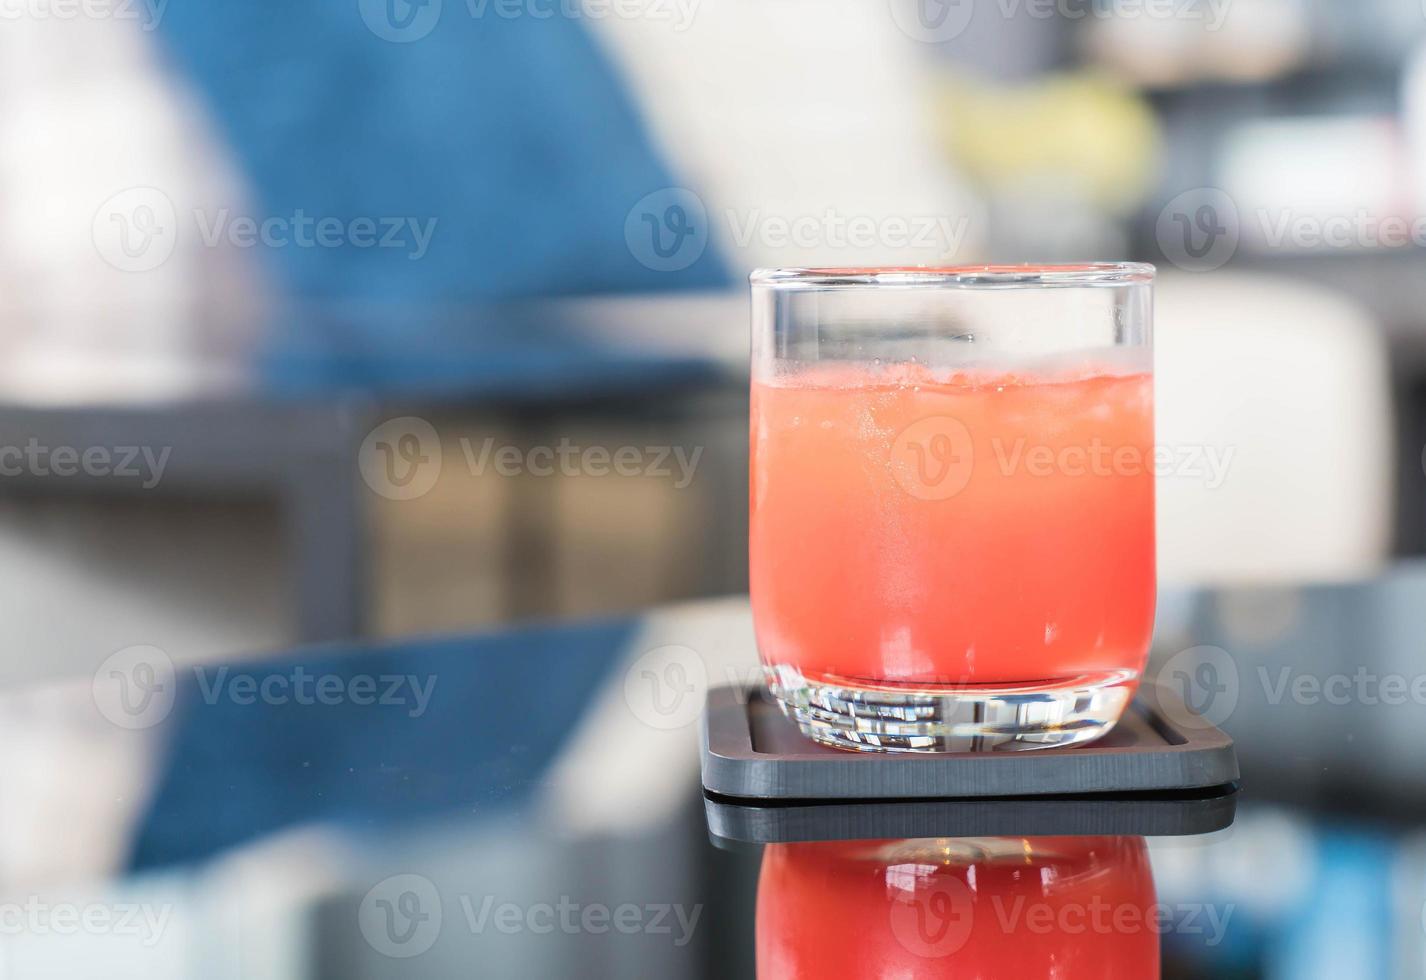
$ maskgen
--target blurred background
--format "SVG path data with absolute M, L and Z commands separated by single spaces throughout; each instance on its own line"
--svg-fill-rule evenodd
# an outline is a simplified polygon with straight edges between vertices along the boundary
M 0 590 L 12 611 L 0 661 L 11 776 L 32 795 L 8 817 L 13 883 L 114 868 L 158 762 L 88 740 L 40 752 L 52 692 L 88 682 L 117 651 L 156 648 L 175 666 L 242 661 L 301 644 L 344 644 L 632 614 L 659 604 L 742 593 L 746 588 L 747 274 L 752 268 L 1135 259 L 1156 263 L 1158 440 L 1170 450 L 1160 481 L 1161 632 L 1173 648 L 1225 629 L 1234 643 L 1306 642 L 1339 627 L 1310 589 L 1340 587 L 1356 623 L 1373 621 L 1351 597 L 1426 551 L 1426 16 L 1419 0 L 258 0 L 237 4 L 140 0 L 2 0 L 0 35 Z M 105 829 L 45 848 L 67 816 L 122 799 Z M 1393 599 L 1392 648 L 1409 664 L 1420 636 L 1415 599 Z M 1214 589 L 1248 590 L 1209 626 L 1193 597 Z M 1362 783 L 1418 802 L 1425 794 L 1387 767 Z M 96 774 L 63 778 L 81 755 Z M 1288 771 L 1317 774 L 1316 755 Z
M 9 445 L 0 522 L 0 581 L 22 610 L 5 673 L 88 672 L 120 638 L 200 660 L 289 642 L 453 629 L 533 617 L 611 612 L 744 588 L 746 273 L 757 266 L 966 263 L 1130 258 L 1158 263 L 1160 441 L 1219 452 L 1172 467 L 1162 492 L 1162 575 L 1171 582 L 1344 578 L 1425 548 L 1426 330 L 1418 269 L 1426 228 L 1426 15 L 1415 2 L 967 0 L 942 3 L 632 0 L 580 7 L 571 0 L 440 0 L 215 8 L 150 0 L 18 0 L 3 23 L 0 186 L 0 429 Z M 418 435 L 392 465 L 425 468 L 417 486 L 384 486 L 381 468 Z

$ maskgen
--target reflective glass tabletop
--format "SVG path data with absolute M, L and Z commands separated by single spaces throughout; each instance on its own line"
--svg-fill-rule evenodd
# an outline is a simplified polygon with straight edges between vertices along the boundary
M 661 609 L 637 617 L 359 646 L 306 648 L 224 664 L 149 663 L 136 653 L 93 676 L 7 690 L 0 720 L 29 763 L 11 767 L 0 847 L 7 893 L 0 897 L 0 946 L 12 975 L 379 977 L 1027 977 L 1412 977 L 1425 975 L 1426 781 L 1417 759 L 1426 734 L 1426 687 L 1417 638 L 1426 599 L 1426 572 L 1405 565 L 1370 583 L 1165 595 L 1151 672 L 1236 739 L 1242 787 L 1183 798 L 1055 798 L 1015 803 L 910 800 L 827 817 L 804 803 L 749 809 L 702 792 L 698 748 L 699 717 L 709 688 L 754 681 L 758 669 L 746 600 L 737 597 Z

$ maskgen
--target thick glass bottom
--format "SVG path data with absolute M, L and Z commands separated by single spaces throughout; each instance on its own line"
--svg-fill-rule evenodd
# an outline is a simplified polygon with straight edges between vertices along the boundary
M 877 685 L 825 676 L 810 678 L 793 666 L 765 666 L 768 685 L 785 713 L 797 723 L 805 736 L 835 748 L 874 752 L 947 752 L 1032 750 L 1088 743 L 1110 732 L 1129 702 L 1137 685 L 1138 673 L 1125 670 L 1034 682 L 945 686 Z

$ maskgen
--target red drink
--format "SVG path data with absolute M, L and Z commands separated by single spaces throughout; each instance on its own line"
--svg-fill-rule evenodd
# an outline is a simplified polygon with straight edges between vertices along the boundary
M 758 644 L 772 694 L 807 736 L 838 747 L 880 751 L 966 751 L 1054 747 L 1090 741 L 1111 730 L 1131 698 L 1148 654 L 1155 600 L 1153 390 L 1151 368 L 1151 268 L 1130 264 L 761 271 L 753 275 L 750 587 Z
M 1159 933 L 1167 926 L 1156 900 L 1144 841 L 1134 837 L 1086 837 L 1082 838 L 1007 838 L 845 842 L 769 845 L 764 852 L 757 903 L 757 974 L 760 980 L 798 980 L 828 977 L 958 978 L 992 980 L 1051 977 L 1062 980 L 1155 980 L 1159 975 Z
M 838 685 L 1080 685 L 1138 678 L 1148 650 L 1155 601 L 1152 382 L 1147 374 L 1102 374 L 1064 378 L 964 372 L 939 377 L 913 366 L 893 371 L 824 368 L 752 385 L 751 595 L 764 662 L 794 667 L 814 683 Z

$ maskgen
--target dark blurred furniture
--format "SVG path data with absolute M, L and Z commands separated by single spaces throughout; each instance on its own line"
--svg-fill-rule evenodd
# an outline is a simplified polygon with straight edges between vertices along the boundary
M 329 310 L 293 318 L 273 328 L 271 341 L 246 364 L 230 366 L 243 380 L 232 390 L 180 400 L 33 405 L 0 396 L 0 446 L 94 447 L 137 446 L 171 450 L 162 478 L 154 488 L 106 476 L 7 476 L 3 492 L 16 495 L 153 494 L 163 499 L 257 497 L 278 501 L 283 512 L 295 591 L 296 638 L 311 642 L 360 637 L 365 630 L 368 571 L 363 515 L 370 492 L 359 476 L 358 453 L 365 436 L 385 419 L 410 415 L 432 418 L 500 413 L 532 426 L 575 417 L 593 408 L 636 414 L 710 392 L 731 391 L 744 401 L 741 368 L 718 354 L 711 333 L 744 335 L 742 323 L 715 320 L 679 335 L 669 324 L 698 327 L 700 317 L 670 315 L 667 299 L 616 303 L 549 302 L 442 311 L 364 310 L 360 316 Z M 507 524 L 516 537 L 547 522 L 540 493 L 522 498 Z M 510 574 L 526 580 L 541 573 L 537 544 L 515 540 L 507 553 L 519 556 Z M 745 489 L 736 484 L 716 497 L 741 511 Z

